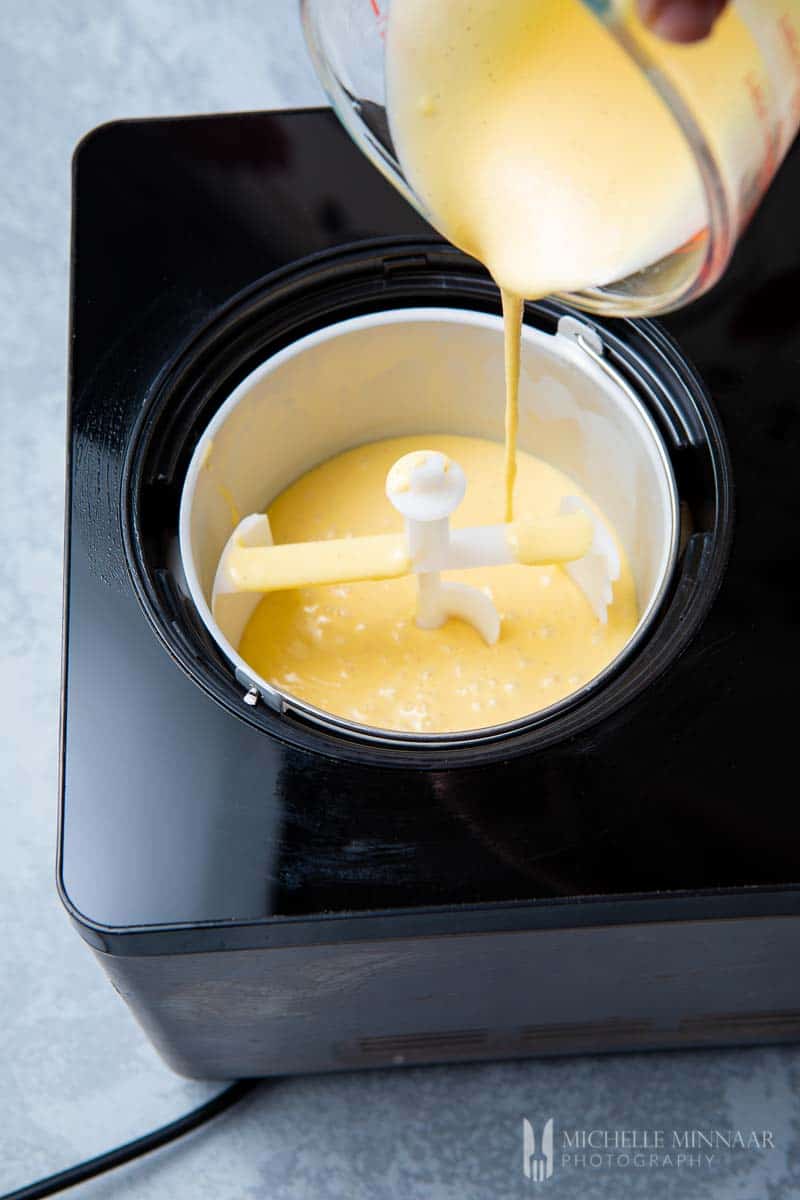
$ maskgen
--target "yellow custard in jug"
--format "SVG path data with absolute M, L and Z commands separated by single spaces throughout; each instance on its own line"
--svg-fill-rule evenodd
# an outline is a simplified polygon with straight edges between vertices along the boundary
M 696 164 L 676 120 L 647 77 L 583 0 L 392 0 L 386 47 L 387 110 L 393 141 L 406 177 L 441 234 L 484 263 L 502 291 L 506 346 L 505 520 L 513 517 L 521 300 L 605 285 L 641 271 L 678 250 L 702 242 L 706 232 L 706 204 Z M 732 190 L 748 188 L 753 168 L 762 161 L 765 132 L 752 89 L 769 89 L 769 72 L 745 20 L 732 5 L 719 20 L 711 37 L 690 47 L 670 44 L 643 29 L 633 0 L 615 0 L 614 11 L 630 36 L 685 94 Z
M 318 585 L 266 594 L 250 620 L 238 648 L 243 659 L 276 688 L 351 722 L 399 731 L 434 733 L 503 724 L 549 706 L 586 684 L 617 656 L 633 633 L 638 617 L 634 583 L 621 546 L 622 569 L 606 625 L 599 624 L 584 596 L 561 567 L 501 566 L 445 574 L 489 591 L 502 617 L 500 641 L 490 647 L 472 626 L 454 618 L 435 631 L 415 625 L 416 577 L 334 586 Z M 415 450 L 439 450 L 463 466 L 469 484 L 453 522 L 455 528 L 503 520 L 504 505 L 503 445 L 479 438 L 429 435 L 377 441 L 342 453 L 304 474 L 275 499 L 268 512 L 276 544 L 403 531 L 403 521 L 384 494 L 386 473 L 400 457 Z M 516 508 L 519 514 L 555 514 L 564 495 L 579 496 L 598 511 L 570 478 L 531 454 L 517 454 Z

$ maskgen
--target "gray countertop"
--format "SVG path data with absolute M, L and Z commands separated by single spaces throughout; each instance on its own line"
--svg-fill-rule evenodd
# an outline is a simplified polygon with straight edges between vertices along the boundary
M 306 60 L 294 0 L 114 0 L 3 0 L 0 26 L 2 317 L 0 468 L 0 630 L 3 678 L 0 747 L 0 913 L 0 1193 L 120 1143 L 176 1116 L 217 1089 L 177 1078 L 164 1067 L 66 920 L 54 888 L 60 628 L 70 153 L 83 132 L 110 118 L 293 106 L 319 102 L 321 94 Z M 532 1193 L 520 1170 L 522 1115 L 583 1127 L 768 1129 L 776 1148 L 717 1156 L 710 1166 L 606 1166 L 559 1171 L 544 1187 L 553 1197 L 696 1197 L 700 1200 L 786 1200 L 800 1191 L 800 1051 L 773 1049 L 617 1056 L 347 1074 L 269 1083 L 214 1125 L 151 1157 L 88 1185 L 77 1196 L 302 1198 L 484 1200 Z

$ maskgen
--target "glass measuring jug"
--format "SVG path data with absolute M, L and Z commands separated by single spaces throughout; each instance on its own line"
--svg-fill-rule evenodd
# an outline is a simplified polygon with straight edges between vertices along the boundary
M 578 160 L 562 159 L 542 135 L 555 119 L 563 124 L 565 146 L 602 135 L 608 148 L 608 176 L 604 182 L 609 217 L 622 199 L 634 215 L 624 252 L 613 250 L 596 278 L 556 290 L 572 303 L 587 310 L 622 315 L 647 315 L 679 307 L 703 293 L 719 279 L 740 235 L 782 161 L 800 122 L 800 0 L 734 0 L 707 40 L 688 46 L 664 42 L 642 26 L 633 0 L 506 0 L 496 11 L 507 22 L 537 14 L 550 40 L 524 42 L 526 80 L 547 79 L 530 111 L 530 135 L 516 152 L 536 164 L 551 151 L 550 176 L 562 170 L 565 194 L 580 197 L 593 189 L 573 171 Z M 427 194 L 404 147 L 396 86 L 392 97 L 391 55 L 403 36 L 413 36 L 414 9 L 458 19 L 492 4 L 464 6 L 391 0 L 300 0 L 304 26 L 313 61 L 337 113 L 357 144 L 419 211 L 465 249 L 476 252 L 449 229 L 435 195 Z M 602 223 L 587 231 L 567 204 L 556 215 L 555 235 L 579 256 L 581 236 L 604 237 Z M 640 114 L 654 103 L 676 144 L 659 156 L 652 129 Z M 600 102 L 574 106 L 573 128 L 564 116 L 562 100 L 580 89 Z M 523 199 L 533 224 L 543 220 L 535 185 Z M 581 29 L 581 39 L 558 43 L 550 34 Z

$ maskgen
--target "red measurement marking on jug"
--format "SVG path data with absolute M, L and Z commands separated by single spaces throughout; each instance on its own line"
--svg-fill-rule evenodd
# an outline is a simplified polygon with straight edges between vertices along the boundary
M 754 111 L 761 128 L 764 147 L 763 161 L 760 173 L 758 188 L 760 195 L 764 194 L 775 173 L 778 163 L 778 149 L 776 132 L 773 127 L 771 110 L 767 98 L 764 81 L 755 71 L 750 71 L 745 77 L 744 82 L 749 94 Z
M 384 39 L 387 20 L 387 14 L 381 11 L 379 0 L 370 0 L 370 6 L 377 23 L 379 36 Z

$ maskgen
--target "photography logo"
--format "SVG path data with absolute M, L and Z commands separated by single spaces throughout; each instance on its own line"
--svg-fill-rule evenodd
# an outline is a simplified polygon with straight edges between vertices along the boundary
M 538 1141 L 535 1129 L 527 1118 L 523 1118 L 523 1175 L 533 1183 L 543 1183 L 553 1175 L 554 1165 L 554 1145 L 553 1118 L 548 1119 L 543 1126 Z

